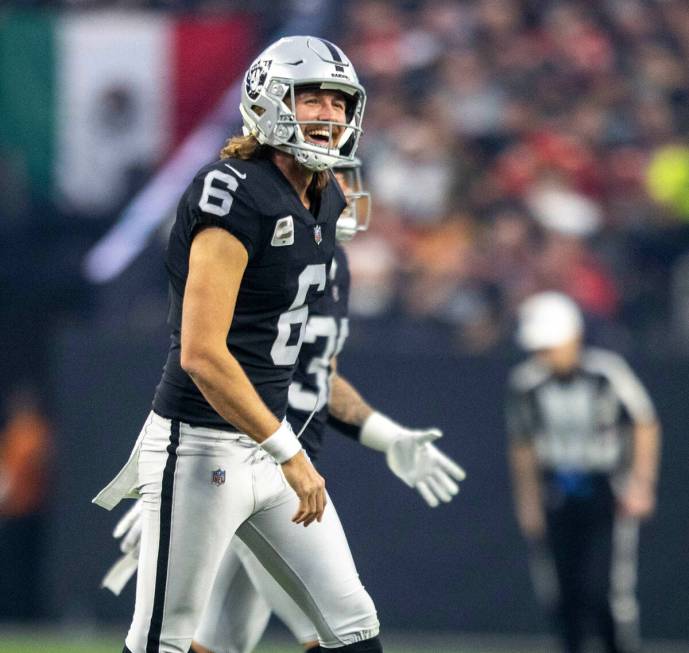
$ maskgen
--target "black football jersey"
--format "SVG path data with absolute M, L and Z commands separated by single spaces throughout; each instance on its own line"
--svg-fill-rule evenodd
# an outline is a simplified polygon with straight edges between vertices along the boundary
M 332 179 L 310 211 L 305 208 L 291 184 L 272 161 L 265 159 L 249 160 L 223 159 L 202 168 L 182 196 L 169 239 L 166 261 L 169 278 L 169 322 L 172 332 L 169 353 L 152 406 L 158 414 L 195 425 L 234 430 L 208 403 L 180 363 L 180 336 L 183 298 L 188 271 L 190 248 L 194 236 L 204 225 L 225 228 L 242 242 L 247 249 L 249 260 L 239 289 L 233 320 L 227 336 L 228 349 L 238 361 L 265 403 L 279 420 L 285 416 L 288 389 L 304 335 L 310 306 L 324 291 L 335 247 L 335 223 L 346 203 L 338 184 Z
M 314 413 L 300 437 L 300 441 L 312 460 L 316 459 L 320 449 L 328 415 L 328 404 L 333 358 L 339 354 L 349 333 L 347 316 L 350 284 L 350 276 L 346 255 L 342 247 L 338 245 L 328 278 L 325 294 L 312 304 L 297 367 L 289 391 L 287 417 L 295 433 L 299 433 L 314 409 Z

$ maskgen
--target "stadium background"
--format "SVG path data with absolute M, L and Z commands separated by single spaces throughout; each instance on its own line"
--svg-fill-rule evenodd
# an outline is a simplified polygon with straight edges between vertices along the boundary
M 233 2 L 229 1 L 9 2 L 0 7 L 0 313 L 2 424 L 11 420 L 9 399 L 17 388 L 30 389 L 52 430 L 53 465 L 44 478 L 47 537 L 32 590 L 39 605 L 28 638 L 49 651 L 72 632 L 106 636 L 105 650 L 116 650 L 134 601 L 131 587 L 117 600 L 97 588 L 101 575 L 118 550 L 109 535 L 117 516 L 92 507 L 89 500 L 125 459 L 149 405 L 166 347 L 166 282 L 162 264 L 165 230 L 180 191 L 195 168 L 213 157 L 224 137 L 238 130 L 236 81 L 252 56 L 281 33 L 316 33 L 336 41 L 351 56 L 369 95 L 361 153 L 375 205 L 371 230 L 348 247 L 353 273 L 351 336 L 340 362 L 343 370 L 378 408 L 411 425 L 438 424 L 446 433 L 440 445 L 466 467 L 469 477 L 453 504 L 429 512 L 417 497 L 391 477 L 382 460 L 332 436 L 321 464 L 345 526 L 361 573 L 378 606 L 385 629 L 402 634 L 394 641 L 408 651 L 553 650 L 530 639 L 520 648 L 518 636 L 542 635 L 546 629 L 530 590 L 524 549 L 511 514 L 501 399 L 507 368 L 521 356 L 512 343 L 514 308 L 531 291 L 552 287 L 570 293 L 584 308 L 590 340 L 624 353 L 649 387 L 665 429 L 658 514 L 643 531 L 639 581 L 644 635 L 689 647 L 689 495 L 687 491 L 689 326 L 689 17 L 686 2 L 489 0 Z M 30 651 L 25 624 L 1 623 L 0 650 Z M 502 635 L 496 644 L 473 633 Z

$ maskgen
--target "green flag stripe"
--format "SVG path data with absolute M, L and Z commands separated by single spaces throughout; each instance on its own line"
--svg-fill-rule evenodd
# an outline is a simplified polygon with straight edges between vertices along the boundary
M 5 14 L 0 20 L 0 151 L 7 161 L 14 161 L 28 171 L 32 193 L 45 197 L 52 192 L 52 165 L 54 153 L 54 100 L 55 94 L 54 71 L 54 21 L 51 15 L 43 12 L 20 12 Z

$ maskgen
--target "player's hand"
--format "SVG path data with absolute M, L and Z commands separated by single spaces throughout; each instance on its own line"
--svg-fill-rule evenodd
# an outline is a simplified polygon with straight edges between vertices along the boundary
M 463 469 L 435 446 L 432 442 L 442 436 L 442 432 L 435 428 L 415 430 L 399 427 L 399 434 L 386 450 L 386 461 L 392 472 L 408 485 L 416 489 L 430 507 L 436 507 L 442 502 L 448 503 L 459 491 L 459 484 L 466 476 Z
M 120 544 L 121 551 L 126 554 L 131 553 L 134 557 L 138 558 L 139 553 L 142 528 L 141 520 L 142 504 L 142 499 L 139 499 L 123 516 L 118 522 L 113 531 L 113 537 L 116 539 L 121 539 Z
M 299 507 L 292 519 L 294 523 L 308 526 L 314 521 L 321 522 L 327 502 L 325 488 L 325 481 L 316 470 L 302 450 L 289 460 L 282 464 L 282 470 L 289 485 L 293 488 L 299 499 Z

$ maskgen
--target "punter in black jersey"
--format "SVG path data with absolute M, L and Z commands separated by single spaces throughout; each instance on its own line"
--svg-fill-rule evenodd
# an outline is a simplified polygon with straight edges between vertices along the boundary
M 659 430 L 654 409 L 646 391 L 625 362 L 615 353 L 581 346 L 583 322 L 578 308 L 567 296 L 548 291 L 529 298 L 520 309 L 519 341 L 533 356 L 514 370 L 510 378 L 507 412 L 517 516 L 521 530 L 531 545 L 534 582 L 539 597 L 554 617 L 566 653 L 578 653 L 583 650 L 587 627 L 591 626 L 604 641 L 607 653 L 636 653 L 640 647 L 638 609 L 635 593 L 638 523 L 653 512 L 659 451 Z
M 204 379 L 193 380 L 180 362 L 182 313 L 182 299 L 187 284 L 191 241 L 199 236 L 204 237 L 204 227 L 219 227 L 217 235 L 224 237 L 226 231 L 235 236 L 236 246 L 244 249 L 248 260 L 238 290 L 233 319 L 226 338 L 227 347 L 264 403 L 279 421 L 285 416 L 288 388 L 300 348 L 310 304 L 324 291 L 328 269 L 334 254 L 335 224 L 346 203 L 337 183 L 329 183 L 314 197 L 310 208 L 306 207 L 291 183 L 272 158 L 264 154 L 253 160 L 224 158 L 202 169 L 181 199 L 169 242 L 166 263 L 170 278 L 170 311 L 168 320 L 172 329 L 171 345 L 163 376 L 154 396 L 153 410 L 159 415 L 196 425 L 241 432 L 241 426 L 231 412 L 224 416 L 210 404 L 202 392 Z
M 327 503 L 324 482 L 307 458 L 285 417 L 289 382 L 298 357 L 311 304 L 324 290 L 335 247 L 335 223 L 346 202 L 328 168 L 354 157 L 366 97 L 350 62 L 337 46 L 315 37 L 291 37 L 279 40 L 260 55 L 246 73 L 240 107 L 246 135 L 229 140 L 220 160 L 202 169 L 182 196 L 169 246 L 171 348 L 152 411 L 136 443 L 129 462 L 95 501 L 110 508 L 124 496 L 142 496 L 142 533 L 135 611 L 124 649 L 125 653 L 187 653 L 196 630 L 210 585 L 235 533 L 310 617 L 323 647 L 349 651 L 381 652 L 376 611 L 360 581 L 333 505 Z
M 328 276 L 325 292 L 311 307 L 297 366 L 289 391 L 288 420 L 299 434 L 301 443 L 313 461 L 318 455 L 328 419 L 348 435 L 360 440 L 364 444 L 385 451 L 389 467 L 404 482 L 417 489 L 430 506 L 435 507 L 441 502 L 449 502 L 459 489 L 456 483 L 464 477 L 463 470 L 429 442 L 441 435 L 437 429 L 413 430 L 401 426 L 372 410 L 351 385 L 334 371 L 334 363 L 348 335 L 348 305 L 350 278 L 345 250 L 338 245 Z M 314 624 L 271 577 L 248 548 L 235 538 L 220 567 L 192 648 L 197 653 L 226 650 L 242 653 L 250 653 L 258 643 L 273 611 L 283 621 L 306 650 L 317 650 L 318 638 Z M 357 164 L 337 169 L 336 174 L 348 199 L 348 207 L 337 220 L 337 241 L 346 241 L 368 227 L 369 194 L 363 191 Z M 134 572 L 140 544 L 140 520 L 141 504 L 140 500 L 120 521 L 115 530 L 115 537 L 122 537 L 121 548 L 125 554 L 106 575 L 103 585 L 117 594 Z

